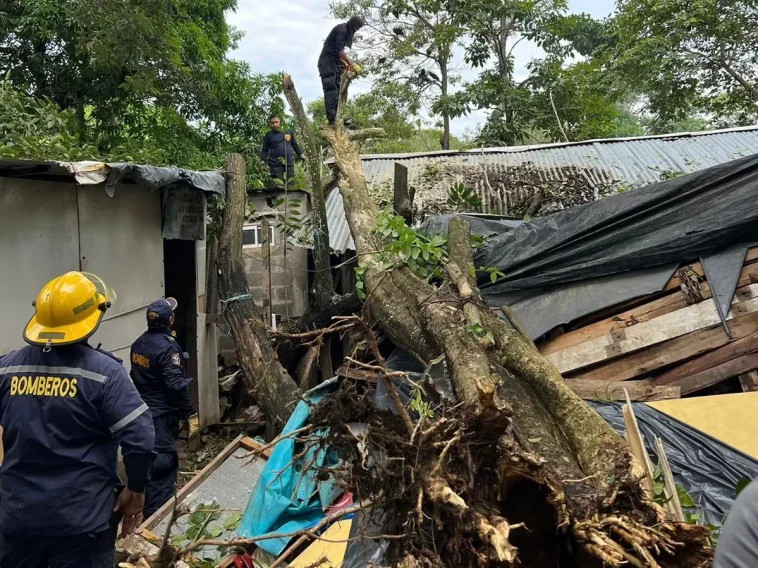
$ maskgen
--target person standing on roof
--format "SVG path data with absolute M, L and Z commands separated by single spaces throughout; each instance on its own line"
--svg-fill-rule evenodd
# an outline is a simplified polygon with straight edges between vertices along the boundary
M 188 386 L 192 380 L 186 376 L 183 364 L 183 353 L 173 336 L 172 329 L 177 302 L 173 297 L 154 301 L 148 306 L 146 314 L 148 329 L 132 344 L 130 358 L 132 379 L 138 391 L 151 410 L 155 433 L 155 450 L 157 454 L 151 472 L 151 477 L 146 489 L 144 517 L 148 518 L 174 495 L 179 464 L 176 443 L 181 419 L 188 419 L 190 439 L 198 434 L 199 424 L 197 413 L 190 400 Z
M 322 83 L 327 120 L 330 126 L 335 125 L 342 71 L 348 72 L 353 70 L 354 64 L 347 51 L 353 44 L 355 33 L 365 25 L 362 18 L 355 16 L 345 23 L 339 24 L 333 28 L 325 40 L 318 62 L 318 68 Z
M 272 115 L 269 120 L 270 131 L 265 134 L 261 154 L 260 170 L 265 171 L 266 164 L 268 165 L 271 177 L 289 183 L 294 177 L 295 173 L 294 162 L 294 155 L 299 159 L 303 159 L 303 155 L 291 130 L 287 129 L 283 131 L 280 130 L 280 118 Z
M 80 567 L 109 568 L 113 566 L 118 522 L 123 515 L 121 537 L 128 535 L 141 523 L 145 489 L 153 457 L 154 432 L 150 412 L 129 379 L 121 360 L 88 344 L 116 295 L 96 276 L 78 272 L 69 272 L 46 283 L 33 303 L 35 312 L 22 334 L 28 345 L 0 358 L 0 424 L 3 428 L 4 461 L 0 486 L 0 527 L 5 545 L 0 568 L 69 568 Z M 128 482 L 117 496 L 117 452 L 120 445 Z

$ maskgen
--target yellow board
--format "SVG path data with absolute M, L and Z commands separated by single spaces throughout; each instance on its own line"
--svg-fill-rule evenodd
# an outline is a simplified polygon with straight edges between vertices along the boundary
M 352 518 L 334 523 L 321 535 L 321 540 L 317 540 L 304 550 L 302 554 L 295 559 L 289 564 L 289 568 L 304 568 L 315 565 L 320 562 L 319 568 L 339 568 L 343 561 L 347 547 L 350 530 L 352 523 Z
M 755 434 L 754 424 L 758 411 L 758 391 L 744 393 L 659 401 L 647 403 L 652 407 L 737 449 L 758 460 L 758 438 Z

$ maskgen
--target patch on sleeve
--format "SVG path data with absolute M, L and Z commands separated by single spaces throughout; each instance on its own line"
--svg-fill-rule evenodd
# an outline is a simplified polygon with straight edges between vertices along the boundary
M 179 353 L 173 353 L 172 356 L 172 360 L 173 364 L 178 365 L 176 366 L 181 366 L 181 357 Z

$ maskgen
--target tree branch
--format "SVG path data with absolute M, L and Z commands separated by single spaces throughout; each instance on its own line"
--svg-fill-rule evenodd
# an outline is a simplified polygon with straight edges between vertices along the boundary
M 373 138 L 381 138 L 387 136 L 383 128 L 367 128 L 361 130 L 349 132 L 349 138 L 354 141 L 359 141 L 368 139 Z

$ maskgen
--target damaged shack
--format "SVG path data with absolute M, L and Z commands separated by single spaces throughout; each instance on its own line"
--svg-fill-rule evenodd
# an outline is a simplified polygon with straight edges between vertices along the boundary
M 205 213 L 207 196 L 225 194 L 224 177 L 216 172 L 203 172 L 128 164 L 40 162 L 23 160 L 1 160 L 0 165 L 0 262 L 7 270 L 14 266 L 18 276 L 5 278 L 0 306 L 5 321 L 0 336 L 0 354 L 23 346 L 21 331 L 31 315 L 33 295 L 43 283 L 67 271 L 77 270 L 95 273 L 116 290 L 118 299 L 91 340 L 122 359 L 128 370 L 130 345 L 145 329 L 145 309 L 154 299 L 171 296 L 178 300 L 175 329 L 178 341 L 188 355 L 186 362 L 188 375 L 196 379 L 191 384 L 191 395 L 198 406 L 201 424 L 218 422 L 218 384 L 216 360 L 216 328 L 206 323 L 205 295 L 206 273 Z

